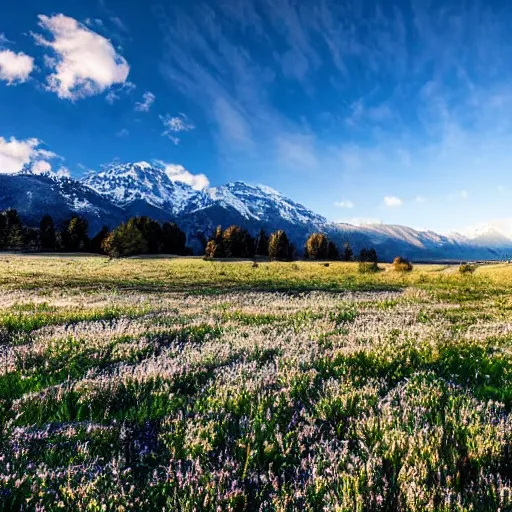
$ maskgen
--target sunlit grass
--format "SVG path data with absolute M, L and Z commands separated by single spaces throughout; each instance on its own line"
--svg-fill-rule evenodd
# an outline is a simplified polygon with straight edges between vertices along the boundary
M 512 506 L 512 265 L 479 266 L 473 274 L 462 275 L 454 265 L 415 265 L 412 273 L 395 272 L 386 265 L 381 273 L 360 274 L 356 263 L 331 263 L 328 267 L 314 262 L 268 263 L 202 261 L 198 259 L 133 259 L 113 261 L 99 257 L 3 256 L 0 264 L 0 510 L 338 510 L 342 511 L 507 510 Z

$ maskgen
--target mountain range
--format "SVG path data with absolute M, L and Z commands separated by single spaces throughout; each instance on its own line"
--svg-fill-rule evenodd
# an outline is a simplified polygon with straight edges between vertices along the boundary
M 495 230 L 481 230 L 472 237 L 457 234 L 443 235 L 430 231 L 417 230 L 404 226 L 380 224 L 357 226 L 349 224 L 332 222 L 266 186 L 235 182 L 216 187 L 198 190 L 168 174 L 164 168 L 144 162 L 112 165 L 98 172 L 89 173 L 80 180 L 52 174 L 35 174 L 28 171 L 15 174 L 0 174 L 0 209 L 16 208 L 27 225 L 36 225 L 44 214 L 49 213 L 58 224 L 76 213 L 88 218 L 91 234 L 95 234 L 104 224 L 111 228 L 133 215 L 147 215 L 159 221 L 174 221 L 187 233 L 187 242 L 198 254 L 202 249 L 202 242 L 219 224 L 225 227 L 232 224 L 242 225 L 255 234 L 262 227 L 268 232 L 283 228 L 298 248 L 302 248 L 309 234 L 318 231 L 326 232 L 339 246 L 348 240 L 356 251 L 363 247 L 375 247 L 380 257 L 388 260 L 399 254 L 417 261 L 454 260 L 492 260 L 505 258 L 512 253 L 512 240 Z

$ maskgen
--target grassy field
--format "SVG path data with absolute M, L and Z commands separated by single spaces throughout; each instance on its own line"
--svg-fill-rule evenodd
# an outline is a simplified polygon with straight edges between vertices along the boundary
M 358 274 L 357 264 L 216 262 L 193 259 L 132 259 L 113 261 L 98 257 L 2 256 L 0 263 L 0 510 L 177 511 L 266 510 L 407 511 L 512 510 L 512 265 L 484 265 L 471 275 L 460 275 L 455 266 L 417 265 L 412 273 L 398 273 L 386 266 L 379 274 Z

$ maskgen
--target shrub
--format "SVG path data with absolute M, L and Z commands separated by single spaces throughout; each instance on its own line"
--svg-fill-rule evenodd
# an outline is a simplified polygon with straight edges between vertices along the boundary
M 372 262 L 359 262 L 358 267 L 358 272 L 362 274 L 377 273 L 380 269 L 377 264 L 378 263 Z
M 399 271 L 404 272 L 412 271 L 413 267 L 413 266 L 410 261 L 402 257 L 398 256 L 393 260 L 393 261 L 392 265 L 395 271 Z
M 471 274 L 475 271 L 476 267 L 476 266 L 469 263 L 464 263 L 459 266 L 459 272 L 462 274 Z

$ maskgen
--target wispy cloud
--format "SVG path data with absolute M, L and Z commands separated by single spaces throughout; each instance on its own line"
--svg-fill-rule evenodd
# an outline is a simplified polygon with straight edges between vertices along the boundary
M 10 43 L 12 42 L 6 37 L 4 33 L 0 33 L 0 47 L 4 46 Z
M 385 196 L 384 198 L 384 202 L 385 206 L 390 207 L 397 207 L 402 206 L 403 202 L 401 199 L 395 196 Z
M 140 112 L 149 112 L 149 111 L 153 104 L 156 98 L 156 96 L 152 93 L 148 91 L 147 91 L 143 94 L 142 101 L 138 102 L 136 102 L 135 107 L 135 111 Z
M 161 116 L 160 117 L 165 129 L 162 135 L 167 136 L 174 144 L 179 145 L 180 139 L 176 134 L 183 132 L 187 132 L 192 130 L 195 128 L 193 124 L 190 123 L 186 115 L 181 113 L 176 116 L 172 116 L 168 114 Z
M 343 200 L 341 201 L 335 202 L 334 205 L 335 206 L 339 208 L 344 208 L 351 209 L 355 207 L 355 205 L 352 201 L 348 200 Z

